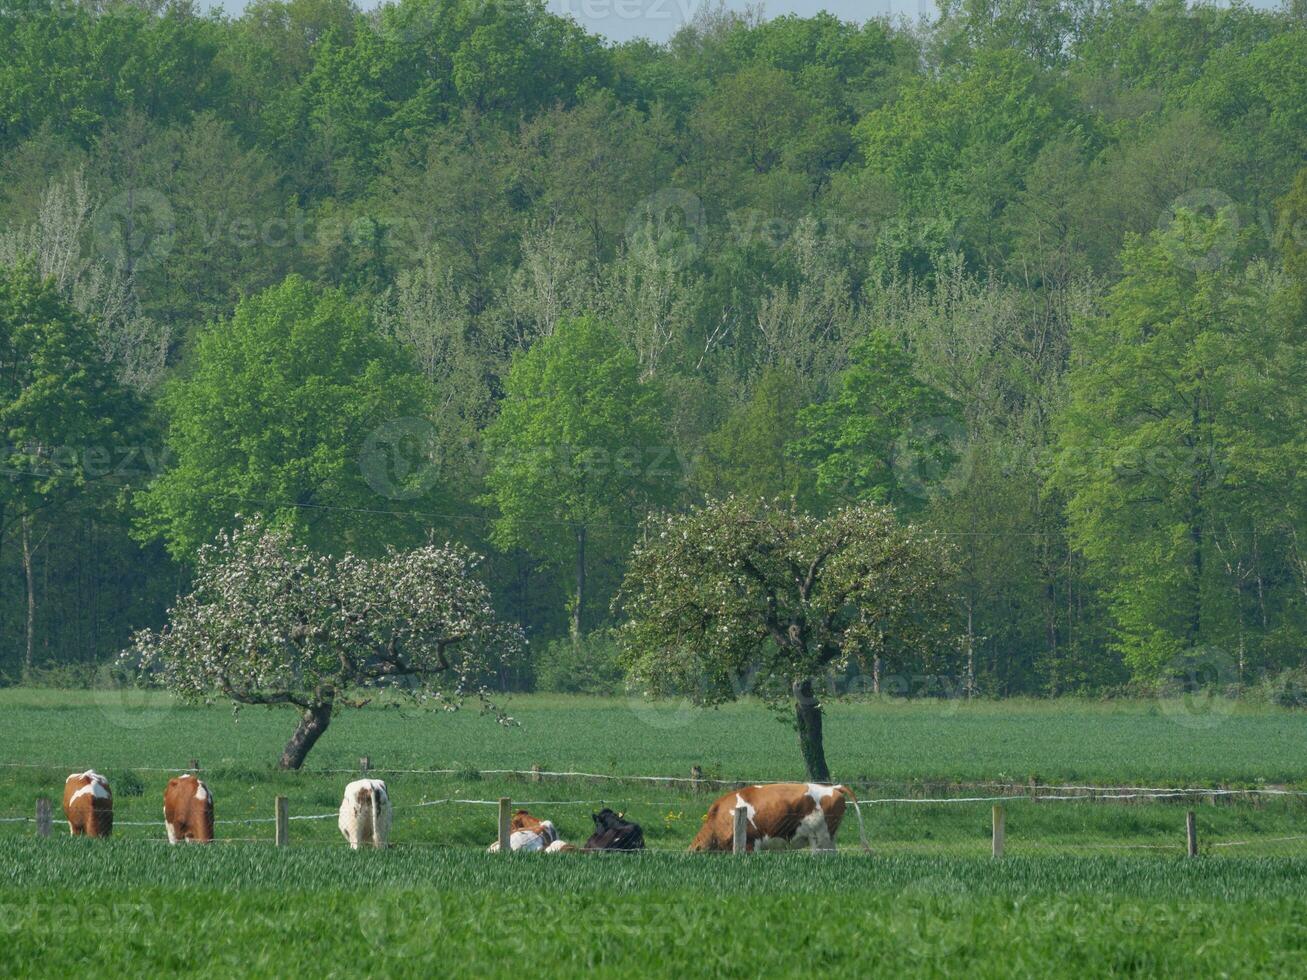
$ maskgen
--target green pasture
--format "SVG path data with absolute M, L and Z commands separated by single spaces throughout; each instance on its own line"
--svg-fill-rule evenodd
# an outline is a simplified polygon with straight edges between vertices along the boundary
M 159 695 L 0 690 L 0 827 L 0 974 L 47 976 L 77 967 L 113 974 L 312 976 L 599 976 L 920 975 L 1295 975 L 1307 954 L 1307 796 L 1252 794 L 1216 799 L 1030 800 L 1026 784 L 1078 783 L 1303 788 L 1307 715 L 1238 705 L 1077 702 L 954 703 L 885 701 L 831 706 L 827 747 L 836 777 L 858 783 L 871 854 L 862 854 L 852 813 L 841 830 L 839 854 L 690 855 L 683 852 L 718 787 L 694 787 L 680 777 L 699 764 L 707 777 L 799 778 L 798 753 L 789 729 L 755 703 L 706 712 L 634 701 L 532 696 L 507 703 L 518 724 L 507 729 L 473 711 L 445 714 L 376 707 L 340 715 L 300 773 L 278 773 L 272 765 L 294 721 L 288 712 L 182 707 Z M 551 818 L 570 841 L 589 835 L 591 811 L 608 804 L 643 824 L 650 851 L 639 855 L 486 855 L 500 795 Z M 39 794 L 58 798 L 66 773 L 88 766 L 107 774 L 115 793 L 116 832 L 110 841 L 70 840 L 57 820 L 52 840 L 36 840 L 28 817 Z M 376 767 L 384 771 L 395 807 L 391 849 L 350 853 L 334 824 L 341 791 L 365 753 Z M 162 842 L 161 793 L 170 772 L 195 757 L 215 796 L 219 844 L 171 848 Z M 928 803 L 887 800 L 1006 795 L 1007 856 L 989 859 L 992 801 Z M 612 775 L 668 775 L 671 782 L 485 773 L 532 767 Z M 273 799 L 290 800 L 291 847 L 273 847 Z M 1196 811 L 1202 854 L 1184 858 L 1184 815 Z
M 905 700 L 885 699 L 827 705 L 826 752 L 835 778 L 850 781 L 1042 780 L 1179 785 L 1307 783 L 1307 712 L 1200 699 L 1122 702 Z M 381 768 L 542 768 L 606 773 L 683 776 L 697 763 L 711 777 L 790 780 L 802 776 L 797 744 L 787 720 L 750 701 L 706 711 L 681 703 L 550 695 L 517 695 L 501 702 L 518 724 L 505 728 L 473 708 L 451 713 L 379 706 L 341 712 L 308 758 L 307 769 L 354 768 L 363 754 Z M 293 713 L 283 709 L 180 706 L 163 694 L 143 692 L 0 689 L 0 762 L 34 762 L 103 768 L 184 767 L 196 757 L 204 768 L 230 764 L 262 772 L 273 764 L 294 727 Z
M 781 855 L 518 855 L 495 858 L 465 850 L 401 847 L 379 853 L 308 847 L 283 851 L 252 845 L 177 848 L 126 839 L 109 841 L 0 841 L 0 869 L 4 877 L 0 964 L 9 976 L 51 975 L 75 965 L 107 976 L 186 972 L 204 976 L 604 976 L 900 976 L 1300 975 L 1307 942 L 1307 861 L 1300 859 L 1134 861 L 1128 858 L 1013 858 L 1000 862 L 960 858 Z

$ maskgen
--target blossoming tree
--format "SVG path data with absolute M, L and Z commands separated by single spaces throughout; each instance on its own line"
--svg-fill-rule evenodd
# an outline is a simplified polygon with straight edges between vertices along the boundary
M 326 730 L 337 707 L 363 707 L 379 689 L 398 691 L 418 701 L 455 711 L 469 695 L 491 707 L 482 679 L 524 642 L 519 627 L 498 620 L 487 587 L 472 576 L 478 557 L 458 546 L 429 545 L 376 558 L 325 556 L 294 543 L 289 533 L 256 518 L 199 550 L 193 590 L 178 601 L 161 631 L 140 631 L 125 656 L 137 658 L 141 668 L 158 670 L 165 685 L 189 702 L 224 696 L 239 705 L 291 705 L 300 710 L 300 720 L 279 761 L 282 769 L 297 769 Z
M 946 649 L 952 573 L 950 551 L 939 537 L 897 521 L 890 507 L 869 503 L 845 507 L 826 517 L 812 516 L 791 503 L 727 499 L 708 503 L 687 513 L 656 518 L 647 523 L 644 541 L 635 548 L 618 602 L 629 617 L 623 629 L 623 643 L 633 678 L 652 695 L 685 695 L 700 704 L 713 705 L 733 700 L 746 690 L 777 706 L 791 703 L 808 779 L 824 782 L 831 779 L 824 752 L 821 705 L 814 684 L 824 673 L 846 669 L 854 656 L 914 656 L 926 660 Z

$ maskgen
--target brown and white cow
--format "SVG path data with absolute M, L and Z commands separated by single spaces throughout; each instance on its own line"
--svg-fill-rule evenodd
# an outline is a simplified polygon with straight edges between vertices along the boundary
M 377 848 L 386 847 L 392 819 L 392 808 L 384 780 L 360 779 L 351 782 L 346 786 L 338 817 L 338 826 L 352 848 L 356 850 L 364 843 L 370 843 Z
M 539 819 L 523 809 L 514 812 L 510 825 L 510 850 L 526 852 L 543 851 L 549 853 L 558 853 L 576 850 L 573 846 L 562 841 L 552 821 Z M 500 849 L 499 841 L 494 841 L 487 850 L 492 853 L 497 853 Z
M 747 813 L 746 846 L 747 851 L 810 847 L 815 851 L 835 850 L 835 839 L 845 810 L 846 798 L 853 803 L 857 814 L 862 847 L 868 849 L 858 802 L 846 786 L 809 783 L 777 783 L 750 786 L 724 794 L 711 805 L 701 829 L 690 846 L 690 851 L 729 851 L 733 849 L 735 808 L 743 806 Z
M 63 805 L 71 836 L 83 835 L 91 837 L 106 837 L 111 834 L 113 819 L 111 790 L 105 777 L 91 770 L 80 773 L 71 774 L 66 778 Z
M 190 773 L 169 780 L 164 795 L 164 816 L 169 842 L 175 844 L 184 841 L 207 843 L 213 840 L 214 819 L 213 814 L 213 797 L 206 784 Z

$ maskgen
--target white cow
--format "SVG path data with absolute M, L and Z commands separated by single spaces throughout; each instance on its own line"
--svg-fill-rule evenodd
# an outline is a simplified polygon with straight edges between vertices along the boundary
M 513 815 L 510 827 L 510 850 L 516 852 L 530 852 L 543 851 L 547 853 L 558 853 L 576 849 L 562 840 L 552 821 L 538 819 L 525 810 L 519 810 Z M 500 849 L 499 841 L 495 841 L 486 849 L 491 853 L 497 853 Z
M 357 850 L 364 843 L 370 843 L 377 847 L 386 847 L 392 818 L 392 809 L 385 783 L 381 780 L 361 779 L 349 783 L 346 787 L 339 813 L 338 826 L 352 848 Z

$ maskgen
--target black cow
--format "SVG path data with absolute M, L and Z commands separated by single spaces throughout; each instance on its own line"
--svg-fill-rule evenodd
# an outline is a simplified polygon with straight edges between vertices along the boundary
M 635 851 L 645 849 L 642 828 L 637 824 L 623 820 L 621 816 L 610 809 L 606 808 L 600 812 L 592 815 L 596 830 L 586 843 L 585 850 Z

